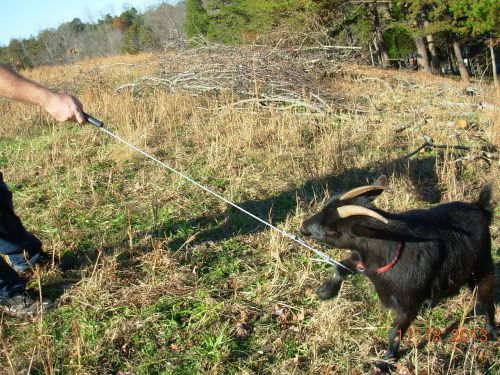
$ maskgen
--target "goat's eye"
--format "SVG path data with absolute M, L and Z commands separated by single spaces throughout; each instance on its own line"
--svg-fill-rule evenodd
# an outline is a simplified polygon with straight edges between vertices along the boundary
M 328 235 L 332 236 L 336 236 L 338 233 L 338 232 L 334 230 L 329 228 L 330 229 L 325 229 L 325 233 Z

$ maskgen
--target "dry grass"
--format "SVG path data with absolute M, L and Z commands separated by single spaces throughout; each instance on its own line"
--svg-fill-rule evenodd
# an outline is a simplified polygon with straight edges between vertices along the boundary
M 26 226 L 38 234 L 55 261 L 33 280 L 30 287 L 59 300 L 58 308 L 30 324 L 2 316 L 1 365 L 5 373 L 84 374 L 107 373 L 139 374 L 238 373 L 350 374 L 371 372 L 375 360 L 384 350 L 392 315 L 382 308 L 370 283 L 361 276 L 346 281 L 337 299 L 320 304 L 313 290 L 330 270 L 325 266 L 311 263 L 308 251 L 263 228 L 190 184 L 167 173 L 89 126 L 57 125 L 40 109 L 1 99 L 0 104 L 0 165 L 14 193 L 16 207 Z M 493 181 L 496 192 L 500 191 L 499 162 L 471 158 L 486 144 L 499 145 L 500 131 L 498 108 L 476 109 L 474 103 L 494 103 L 494 91 L 487 85 L 476 85 L 477 96 L 466 96 L 463 84 L 444 78 L 351 66 L 329 71 L 324 66 L 302 73 L 308 84 L 315 82 L 326 91 L 324 97 L 337 97 L 332 113 L 320 116 L 306 108 L 283 109 L 278 105 L 238 108 L 230 104 L 240 99 L 229 91 L 195 96 L 188 91 L 143 90 L 139 95 L 115 89 L 142 77 L 160 75 L 163 56 L 150 55 L 118 56 L 59 67 L 45 67 L 26 72 L 26 76 L 78 95 L 88 112 L 103 120 L 110 129 L 248 209 L 293 233 L 304 218 L 314 211 L 328 192 L 358 185 L 382 172 L 390 175 L 391 189 L 377 201 L 381 207 L 395 211 L 427 206 L 437 201 L 474 200 L 483 181 Z M 498 346 L 494 343 L 452 344 L 449 336 L 440 343 L 417 347 L 417 340 L 405 340 L 397 371 L 402 374 L 491 373 L 498 371 Z M 428 328 L 444 329 L 461 318 L 473 295 L 465 291 L 431 311 L 423 311 L 413 326 L 421 339 Z M 426 150 L 400 164 L 389 162 L 421 146 L 425 133 L 437 144 L 465 144 L 477 151 L 466 153 L 448 150 Z M 497 209 L 492 231 L 495 261 L 499 260 L 500 233 Z M 483 327 L 482 316 L 465 322 L 467 329 Z M 328 252 L 338 260 L 347 252 L 329 248 Z M 468 129 L 456 129 L 455 120 L 466 119 Z

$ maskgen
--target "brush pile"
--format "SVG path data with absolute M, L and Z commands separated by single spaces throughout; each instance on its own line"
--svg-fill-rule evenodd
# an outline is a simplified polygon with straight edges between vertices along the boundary
M 251 45 L 247 46 L 206 45 L 195 49 L 173 49 L 160 57 L 158 73 L 153 76 L 141 77 L 134 82 L 121 85 L 118 90 L 130 90 L 136 95 L 153 88 L 162 89 L 168 92 L 185 91 L 197 96 L 217 95 L 227 93 L 235 97 L 231 105 L 236 108 L 274 105 L 276 108 L 304 110 L 323 114 L 331 112 L 332 104 L 340 99 L 322 89 L 322 83 L 316 73 L 315 65 L 321 60 L 317 59 L 311 60 L 286 50 L 264 46 Z M 332 61 L 327 64 L 334 70 L 338 69 L 339 64 Z

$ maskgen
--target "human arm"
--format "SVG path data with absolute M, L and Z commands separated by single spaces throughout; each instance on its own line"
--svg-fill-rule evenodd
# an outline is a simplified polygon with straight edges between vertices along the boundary
M 55 92 L 34 82 L 28 80 L 0 63 L 0 96 L 28 103 L 39 105 L 58 121 L 72 121 L 84 124 L 85 120 L 83 113 L 83 106 L 76 98 L 68 94 Z

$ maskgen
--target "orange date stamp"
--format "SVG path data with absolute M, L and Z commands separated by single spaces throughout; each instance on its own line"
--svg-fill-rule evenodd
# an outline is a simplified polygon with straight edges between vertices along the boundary
M 453 343 L 483 343 L 488 341 L 487 331 L 485 328 L 479 329 L 459 328 L 461 329 L 452 329 L 450 341 Z M 425 331 L 425 337 L 428 342 L 439 343 L 443 342 L 444 338 L 443 331 L 438 328 L 427 328 Z M 397 331 L 400 341 L 407 340 L 411 341 L 421 335 L 415 327 L 410 327 L 403 336 L 401 329 Z

